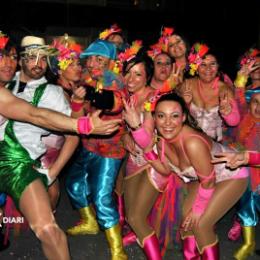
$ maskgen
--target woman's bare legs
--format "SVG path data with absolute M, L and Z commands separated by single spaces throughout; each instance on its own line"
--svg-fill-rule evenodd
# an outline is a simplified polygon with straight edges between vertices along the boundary
M 246 189 L 247 185 L 247 179 L 232 179 L 230 180 L 224 181 L 216 184 L 216 188 L 210 202 L 201 218 L 197 227 L 193 229 L 193 232 L 182 232 L 182 236 L 186 236 L 192 233 L 194 233 L 198 245 L 200 249 L 215 242 L 216 240 L 216 235 L 214 231 L 214 226 L 220 218 L 224 216 L 227 211 L 237 202 L 242 195 Z M 190 192 L 188 196 L 185 201 L 183 214 L 184 218 L 191 208 L 195 197 L 198 184 L 191 187 Z
M 158 192 L 153 186 L 149 180 L 146 171 L 126 180 L 125 187 L 125 200 L 126 208 L 127 220 L 133 230 L 136 234 L 140 242 L 142 243 L 143 239 L 152 233 L 154 231 L 148 223 L 147 218 L 150 212 L 150 211 L 154 204 L 158 195 Z
M 22 195 L 20 199 L 20 209 L 23 214 L 27 220 L 31 228 L 40 241 L 45 255 L 49 260 L 68 260 L 70 259 L 68 246 L 66 237 L 62 230 L 58 226 L 55 221 L 52 211 L 49 198 L 47 193 L 41 181 L 37 179 L 27 186 Z

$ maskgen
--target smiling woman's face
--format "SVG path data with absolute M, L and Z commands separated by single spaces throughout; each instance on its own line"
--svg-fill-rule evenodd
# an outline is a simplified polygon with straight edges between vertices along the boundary
M 138 63 L 132 66 L 130 62 L 129 66 L 129 70 L 127 67 L 127 72 L 125 76 L 124 75 L 125 82 L 127 89 L 130 93 L 135 93 L 146 87 L 147 78 L 146 73 L 145 67 L 144 63 Z
M 178 102 L 172 101 L 163 101 L 159 103 L 156 107 L 154 116 L 156 127 L 159 132 L 166 140 L 170 140 L 176 137 L 180 132 L 183 126 L 183 122 L 185 121 L 186 117 L 182 110 L 181 106 Z

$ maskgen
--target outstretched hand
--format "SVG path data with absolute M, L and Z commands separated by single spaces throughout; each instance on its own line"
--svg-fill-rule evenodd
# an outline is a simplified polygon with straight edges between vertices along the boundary
M 232 169 L 234 169 L 242 165 L 244 165 L 248 163 L 248 159 L 245 152 L 227 152 L 223 153 L 215 154 L 214 157 L 211 162 L 215 164 L 216 163 L 221 163 L 226 162 L 226 166 Z
M 111 134 L 117 130 L 122 122 L 122 119 L 118 119 L 102 120 L 99 116 L 101 112 L 101 110 L 96 110 L 96 111 L 90 114 L 89 115 L 91 119 L 93 127 L 93 132 L 92 130 L 91 134 L 103 135 L 107 135 Z

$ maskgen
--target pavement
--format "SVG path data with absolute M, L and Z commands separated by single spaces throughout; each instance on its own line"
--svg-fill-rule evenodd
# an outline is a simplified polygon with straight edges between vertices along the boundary
M 110 258 L 109 249 L 103 232 L 96 235 L 92 235 L 72 237 L 68 237 L 68 239 L 72 260 L 109 260 Z M 14 237 L 12 231 L 10 236 L 11 243 L 10 247 L 4 251 L 0 252 L 0 260 L 44 260 L 45 258 L 42 253 L 40 244 L 33 233 L 29 230 L 27 231 L 23 231 L 18 237 Z M 216 227 L 216 231 L 218 235 L 220 243 L 220 248 L 221 260 L 229 260 L 233 259 L 232 255 L 236 248 L 238 248 L 242 241 L 241 239 L 236 242 L 229 241 L 227 237 L 227 233 L 232 221 L 233 211 L 232 209 L 222 220 L 220 220 Z M 79 220 L 77 212 L 72 208 L 64 188 L 63 182 L 61 178 L 61 195 L 59 204 L 55 215 L 58 223 L 63 230 L 64 230 L 73 225 Z M 145 257 L 141 249 L 137 244 L 134 244 L 125 248 L 130 260 L 145 260 Z M 175 245 L 170 245 L 163 259 L 166 260 L 179 260 L 183 259 L 180 248 Z M 258 225 L 256 232 L 256 240 L 257 248 L 260 249 L 260 226 Z M 248 258 L 248 260 L 259 260 L 260 256 L 254 255 Z

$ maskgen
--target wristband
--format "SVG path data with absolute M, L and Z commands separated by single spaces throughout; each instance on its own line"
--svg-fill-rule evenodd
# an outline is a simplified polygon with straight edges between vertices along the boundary
M 159 157 L 158 156 L 153 150 L 150 151 L 143 154 L 145 159 L 148 161 L 153 161 L 158 160 Z
M 260 163 L 260 153 L 258 152 L 250 152 L 249 150 L 248 154 L 249 152 L 249 159 L 248 164 L 253 165 L 259 165 Z
M 80 134 L 85 134 L 87 135 L 91 133 L 94 129 L 94 128 L 91 118 L 87 116 L 88 117 L 80 117 L 77 121 L 77 133 Z
M 237 76 L 234 82 L 234 85 L 238 88 L 245 88 L 247 82 L 248 76 L 241 74 L 237 74 Z
M 83 108 L 84 102 L 76 102 L 72 100 L 71 103 L 71 107 L 72 111 L 77 112 L 81 110 Z
M 148 146 L 152 141 L 152 136 L 148 134 L 148 133 L 143 126 L 142 127 L 136 130 L 131 132 L 135 142 L 142 148 L 144 148 Z

